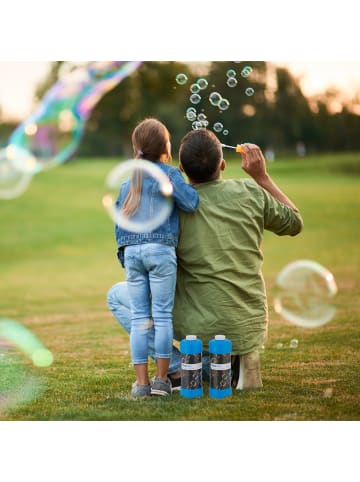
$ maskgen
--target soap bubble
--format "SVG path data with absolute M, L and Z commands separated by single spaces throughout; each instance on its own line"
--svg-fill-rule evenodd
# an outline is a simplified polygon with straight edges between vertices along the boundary
M 223 135 L 228 135 L 229 131 L 226 129 L 223 130 Z
M 169 217 L 173 208 L 173 200 L 172 196 L 173 188 L 168 178 L 158 165 L 152 162 L 139 159 L 133 159 L 123 162 L 114 167 L 108 175 L 105 183 L 106 187 L 106 193 L 102 200 L 103 205 L 114 223 L 127 231 L 136 232 L 150 232 L 158 227 Z M 149 195 L 140 197 L 140 209 L 132 215 L 127 216 L 122 212 L 122 208 L 118 203 L 118 196 L 120 191 L 120 187 L 128 191 L 132 182 L 141 182 L 141 192 L 150 191 Z M 155 188 L 153 182 L 155 180 Z M 146 202 L 147 207 L 144 208 Z
M 315 261 L 307 260 L 299 260 L 289 264 L 282 269 L 277 276 L 276 283 L 278 292 L 274 298 L 274 307 L 275 311 L 288 321 L 298 326 L 312 328 L 321 326 L 329 322 L 334 317 L 336 310 L 334 306 L 330 303 L 332 298 L 337 292 L 337 286 L 333 274 L 327 269 Z
M 186 84 L 188 80 L 188 77 L 183 73 L 179 73 L 178 75 L 177 73 L 176 80 L 177 84 L 182 85 Z
M 36 163 L 36 160 L 26 151 L 16 148 L 8 147 L 0 150 L 0 199 L 12 199 L 19 196 L 27 189 L 31 182 L 33 175 L 31 172 L 27 172 L 23 170 L 19 170 L 12 161 L 12 157 L 15 155 L 19 158 L 21 158 L 25 166 L 28 163 L 30 167 L 29 171 L 31 171 L 32 163 Z
M 197 93 L 201 90 L 199 85 L 196 83 L 192 84 L 190 87 L 190 91 L 193 93 Z
M 223 129 L 223 124 L 220 122 L 215 122 L 213 126 L 213 130 L 218 133 L 222 131 Z
M 230 69 L 226 72 L 226 76 L 229 78 L 234 78 L 236 75 L 236 71 L 234 69 Z
M 196 122 L 195 120 L 192 124 L 192 129 L 195 130 L 200 129 L 202 127 L 202 123 L 201 122 L 196 120 Z
M 289 344 L 289 346 L 291 349 L 295 349 L 298 348 L 298 340 L 296 339 L 292 339 Z
M 209 96 L 209 100 L 212 105 L 217 107 L 222 98 L 221 94 L 220 94 L 217 92 L 212 92 Z
M 208 85 L 208 81 L 204 78 L 199 78 L 196 83 L 197 83 L 197 84 L 200 88 L 202 90 L 206 89 Z
M 23 156 L 14 157 L 13 162 L 18 169 L 28 172 L 37 173 L 46 168 L 61 164 L 70 158 L 76 150 L 83 135 L 86 123 L 92 110 L 106 92 L 111 90 L 125 78 L 137 69 L 141 63 L 136 61 L 124 62 L 118 61 L 102 62 L 90 62 L 85 66 L 79 67 L 72 71 L 64 73 L 59 79 L 47 92 L 33 113 L 17 127 L 10 137 L 8 146 L 13 149 L 17 148 L 26 152 L 36 160 L 30 170 L 29 165 L 23 162 Z
M 238 83 L 236 78 L 234 77 L 229 77 L 227 80 L 227 85 L 232 88 L 236 86 L 237 84 Z
M 192 111 L 188 110 L 186 113 L 186 116 L 187 120 L 191 121 L 191 122 L 195 120 L 197 117 L 196 111 Z
M 190 97 L 190 102 L 194 104 L 198 104 L 201 100 L 201 96 L 199 94 L 195 93 L 193 93 Z
M 252 67 L 248 66 L 246 66 L 242 69 L 241 74 L 241 76 L 245 78 L 248 77 L 253 70 Z
M 245 89 L 245 94 L 248 96 L 253 96 L 255 91 L 254 90 L 253 88 L 249 87 Z
M 35 335 L 35 334 L 17 321 L 4 318 L 0 318 L 0 413 L 4 413 L 22 404 L 31 402 L 40 395 L 45 387 L 45 381 L 39 368 L 45 368 L 50 366 L 53 362 L 53 355 L 41 342 Z
M 197 117 L 197 120 L 200 121 L 204 121 L 208 118 L 207 117 L 204 113 L 199 113 Z
M 223 98 L 222 98 L 219 103 L 218 106 L 221 111 L 227 110 L 229 108 L 230 104 L 230 103 L 227 99 Z

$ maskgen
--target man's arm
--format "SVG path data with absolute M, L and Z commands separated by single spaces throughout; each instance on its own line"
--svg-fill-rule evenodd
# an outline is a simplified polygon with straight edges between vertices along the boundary
M 266 169 L 266 162 L 261 150 L 258 146 L 254 144 L 247 143 L 242 145 L 243 150 L 242 153 L 242 167 L 246 173 L 250 175 L 257 183 L 259 185 L 268 192 L 275 198 L 282 203 L 288 206 L 296 212 L 300 212 L 294 204 L 280 189 L 271 178 Z

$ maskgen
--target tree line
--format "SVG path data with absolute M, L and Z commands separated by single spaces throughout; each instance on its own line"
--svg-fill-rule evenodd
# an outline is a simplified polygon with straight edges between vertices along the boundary
M 194 107 L 198 113 L 204 113 L 209 124 L 206 128 L 213 129 L 214 122 L 221 122 L 223 130 L 216 134 L 223 143 L 233 145 L 244 142 L 253 142 L 265 149 L 293 152 L 300 142 L 310 152 L 360 150 L 360 116 L 353 111 L 351 104 L 343 103 L 340 111 L 333 113 L 331 106 L 338 93 L 329 91 L 308 99 L 301 90 L 298 79 L 285 68 L 275 68 L 268 63 L 259 61 L 194 63 L 155 61 L 146 61 L 133 73 L 100 100 L 89 117 L 77 156 L 131 156 L 131 133 L 136 123 L 146 117 L 153 116 L 165 123 L 171 134 L 174 154 L 176 154 L 182 136 L 192 128 L 192 122 L 185 117 L 188 107 Z M 36 95 L 39 100 L 56 79 L 62 62 L 53 62 L 49 74 L 37 88 Z M 197 105 L 190 102 L 190 87 L 200 76 L 208 81 L 207 88 L 199 92 L 201 99 Z M 218 92 L 229 101 L 229 108 L 223 111 L 209 103 L 209 94 L 214 91 Z M 4 145 L 4 141 L 14 127 L 3 122 L 0 126 L 0 142 Z M 227 85 L 227 71 L 235 69 L 237 84 L 234 88 Z M 183 72 L 189 80 L 183 86 L 176 83 L 176 75 Z M 252 72 L 244 78 L 241 73 L 245 66 L 251 66 Z M 244 94 L 248 87 L 253 88 L 253 95 Z

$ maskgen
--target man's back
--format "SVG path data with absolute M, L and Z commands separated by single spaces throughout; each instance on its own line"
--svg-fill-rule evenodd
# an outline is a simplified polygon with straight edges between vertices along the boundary
M 205 350 L 209 341 L 215 334 L 224 334 L 233 342 L 233 354 L 243 354 L 252 351 L 263 344 L 267 328 L 267 306 L 265 288 L 261 271 L 263 257 L 261 250 L 263 230 L 268 228 L 278 234 L 296 235 L 301 229 L 301 219 L 292 209 L 276 200 L 251 180 L 218 180 L 197 185 L 200 202 L 198 211 L 191 214 L 181 214 L 181 232 L 177 251 L 178 259 L 178 271 L 174 313 L 174 328 L 177 339 L 181 339 L 190 334 L 195 334 L 204 341 Z

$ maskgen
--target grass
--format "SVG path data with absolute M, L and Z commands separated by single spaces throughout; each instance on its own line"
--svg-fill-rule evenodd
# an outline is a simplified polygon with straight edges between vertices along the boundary
M 182 399 L 177 393 L 170 399 L 132 400 L 128 392 L 135 376 L 130 361 L 128 338 L 107 309 L 106 292 L 114 282 L 123 279 L 124 273 L 116 259 L 113 227 L 100 202 L 104 189 L 104 179 L 116 160 L 78 160 L 37 175 L 28 190 L 19 198 L 0 202 L 1 251 L 0 317 L 15 319 L 31 330 L 54 354 L 55 360 L 52 366 L 37 371 L 46 385 L 44 392 L 32 401 L 0 415 L 0 420 L 172 420 L 359 420 L 359 279 L 359 189 L 360 153 L 313 156 L 302 159 L 278 159 L 269 165 L 269 170 L 277 183 L 301 209 L 305 224 L 304 232 L 296 238 L 279 238 L 269 232 L 265 234 L 263 249 L 265 258 L 264 273 L 269 295 L 270 314 L 269 337 L 262 359 L 263 389 L 255 392 L 234 392 L 232 397 L 221 401 L 210 399 L 206 384 L 203 398 L 195 400 Z M 335 300 L 337 314 L 330 323 L 320 328 L 310 330 L 297 327 L 281 319 L 271 308 L 275 276 L 286 263 L 301 258 L 312 259 L 326 266 L 334 274 L 339 290 Z M 227 177 L 242 177 L 239 160 L 229 160 L 226 172 Z M 288 346 L 292 337 L 299 340 L 298 348 L 291 350 Z M 284 349 L 276 349 L 277 343 L 283 343 Z

